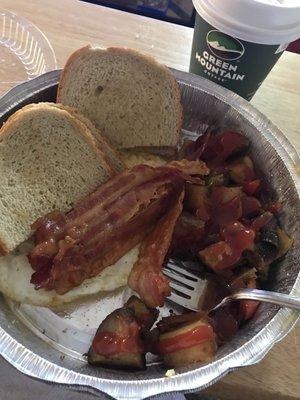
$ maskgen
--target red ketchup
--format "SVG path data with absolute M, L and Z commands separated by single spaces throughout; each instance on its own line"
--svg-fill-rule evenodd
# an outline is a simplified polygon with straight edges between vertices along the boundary
M 177 351 L 195 346 L 201 343 L 215 339 L 215 335 L 213 329 L 210 325 L 203 325 L 196 327 L 187 332 L 177 335 L 173 337 L 160 340 L 157 345 L 157 350 L 159 354 L 169 354 Z
M 106 357 L 114 356 L 114 355 L 122 353 L 137 353 L 143 351 L 143 346 L 139 336 L 140 327 L 134 323 L 130 324 L 126 330 L 126 334 L 124 335 L 113 332 L 106 331 L 97 333 L 93 341 L 92 346 L 93 350 L 98 354 L 100 354 Z

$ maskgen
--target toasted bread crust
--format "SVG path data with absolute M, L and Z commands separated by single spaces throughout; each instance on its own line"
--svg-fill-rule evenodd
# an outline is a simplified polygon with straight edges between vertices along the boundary
M 61 93 L 64 88 L 66 79 L 66 76 L 68 72 L 69 67 L 77 58 L 79 56 L 82 54 L 87 52 L 92 49 L 92 47 L 89 43 L 88 45 L 84 46 L 83 47 L 78 49 L 71 54 L 67 60 L 65 65 L 62 71 L 60 79 L 58 85 L 56 102 L 58 103 L 62 103 L 62 97 Z
M 7 255 L 9 252 L 9 250 L 5 244 L 5 243 L 2 239 L 1 241 L 1 236 L 0 239 L 0 257 L 3 256 Z

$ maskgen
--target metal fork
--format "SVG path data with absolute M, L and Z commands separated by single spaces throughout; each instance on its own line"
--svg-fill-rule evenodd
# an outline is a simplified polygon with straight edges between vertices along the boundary
M 166 266 L 164 267 L 163 272 L 170 280 L 171 294 L 168 298 L 169 300 L 186 308 L 192 310 L 197 311 L 199 310 L 198 306 L 200 298 L 204 291 L 207 283 L 206 279 L 202 279 L 190 271 L 187 270 L 184 262 L 170 259 Z M 270 303 L 300 311 L 300 297 L 264 290 L 252 289 L 241 289 L 234 292 L 230 295 L 226 297 L 212 309 L 208 312 L 210 313 L 227 304 L 232 301 L 245 299 L 248 300 L 255 300 L 263 302 Z

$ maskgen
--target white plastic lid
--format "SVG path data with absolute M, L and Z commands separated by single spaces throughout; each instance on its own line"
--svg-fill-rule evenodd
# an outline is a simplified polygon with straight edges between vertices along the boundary
M 300 37 L 300 0 L 193 0 L 193 3 L 199 15 L 211 25 L 223 32 L 243 40 L 256 43 L 269 44 L 282 44 L 292 42 Z

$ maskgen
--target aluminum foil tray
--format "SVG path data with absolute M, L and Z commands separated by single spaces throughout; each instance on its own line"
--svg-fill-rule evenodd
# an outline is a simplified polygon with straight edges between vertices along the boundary
M 149 358 L 147 370 L 143 372 L 133 373 L 90 367 L 83 356 L 100 321 L 110 312 L 123 304 L 130 294 L 128 289 L 121 289 L 116 292 L 92 299 L 83 304 L 76 304 L 60 310 L 54 310 L 13 303 L 0 296 L 0 352 L 5 359 L 25 374 L 48 381 L 76 386 L 78 390 L 99 391 L 116 399 L 143 399 L 152 395 L 169 392 L 190 392 L 205 388 L 234 369 L 259 362 L 277 341 L 281 340 L 295 324 L 298 316 L 297 312 L 268 305 L 262 305 L 252 320 L 241 329 L 231 341 L 219 349 L 215 361 L 206 365 L 195 365 L 177 370 L 172 378 L 165 377 L 166 369 L 154 358 Z M 173 70 L 181 88 L 184 111 L 184 135 L 193 136 L 203 133 L 208 126 L 224 129 L 229 128 L 242 132 L 250 139 L 253 159 L 273 189 L 271 195 L 284 200 L 284 208 L 280 217 L 283 228 L 295 239 L 295 244 L 285 259 L 272 268 L 268 287 L 279 292 L 300 295 L 300 248 L 300 223 L 299 180 L 297 174 L 299 170 L 299 159 L 295 150 L 276 127 L 250 104 L 235 94 L 205 79 L 186 73 Z M 52 71 L 14 88 L 0 100 L 0 126 L 15 111 L 30 102 L 55 101 L 56 92 L 60 71 Z M 161 313 L 168 313 L 171 305 L 166 304 Z

